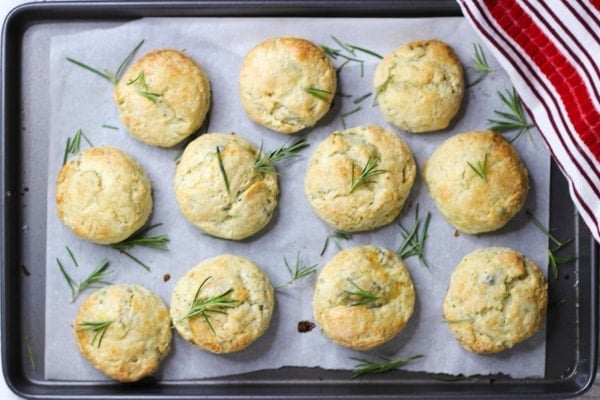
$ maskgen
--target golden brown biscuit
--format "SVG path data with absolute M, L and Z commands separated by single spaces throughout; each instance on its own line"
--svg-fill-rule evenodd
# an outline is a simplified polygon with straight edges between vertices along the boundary
M 228 353 L 242 350 L 257 340 L 268 328 L 274 307 L 274 290 L 267 277 L 260 268 L 246 258 L 229 254 L 225 254 L 204 261 L 192 268 L 177 282 L 171 297 L 171 315 L 175 328 L 183 338 L 201 348 L 214 353 Z
M 211 96 L 209 79 L 201 66 L 188 56 L 179 51 L 171 49 L 161 49 L 147 53 L 128 69 L 114 89 L 114 99 L 117 104 L 121 120 L 131 134 L 139 140 L 154 146 L 169 147 L 176 145 L 201 127 L 209 110 Z
M 176 199 L 182 213 L 191 222 L 211 235 L 222 238 L 238 240 L 248 237 L 265 227 L 270 220 L 277 205 L 277 197 L 279 192 L 277 174 L 260 172 L 252 167 L 259 150 L 247 140 L 234 134 L 212 133 L 202 135 L 187 146 L 176 168 L 174 183 Z
M 79 237 L 100 244 L 111 244 L 119 242 L 127 238 L 144 225 L 152 210 L 151 184 L 146 174 L 139 164 L 121 150 L 108 146 L 102 146 L 84 150 L 75 158 L 66 163 L 60 171 L 57 179 L 56 192 L 57 213 L 61 221 Z
M 504 226 L 522 207 L 526 199 L 529 187 L 528 173 L 515 148 L 498 133 L 490 131 L 472 131 L 453 136 L 438 147 L 422 167 L 422 174 L 430 195 L 440 212 L 449 223 L 460 231 L 472 234 L 494 231 Z
M 450 46 L 438 40 L 425 40 L 407 43 L 388 54 L 381 60 L 374 73 L 374 85 L 376 92 L 376 98 L 384 118 L 393 125 L 408 132 L 419 133 L 440 130 L 447 127 L 460 109 L 464 92 L 464 79 L 462 65 Z
M 318 277 L 313 297 L 313 312 L 316 320 L 325 334 L 338 344 L 358 350 L 368 350 L 390 340 L 402 330 L 412 315 L 415 301 L 415 293 L 411 277 L 402 260 L 391 250 L 370 246 L 360 246 L 343 250 L 333 257 L 325 266 Z
M 518 252 L 507 248 L 491 247 L 476 250 L 464 257 L 453 272 L 443 306 L 443 313 L 445 321 L 455 337 L 464 348 L 475 353 L 488 354 L 512 348 L 516 344 L 528 338 L 541 328 L 546 313 L 547 301 L 547 285 L 544 275 L 534 262 Z
M 390 223 L 399 215 L 410 192 L 416 175 L 416 167 L 411 150 L 401 138 L 395 133 L 377 126 L 360 126 L 342 131 L 335 132 L 319 144 L 309 161 L 305 181 L 305 193 L 313 209 L 319 217 L 338 230 L 352 232 L 373 229 Z
M 329 110 L 336 91 L 337 81 L 335 69 L 330 60 L 319 47 L 304 39 L 292 37 L 279 37 L 266 40 L 255 47 L 245 56 L 241 69 L 239 83 L 241 100 L 245 111 L 252 120 L 259 124 L 281 133 L 290 134 L 315 125 Z
M 172 339 L 170 315 L 167 308 L 158 296 L 142 286 L 118 284 L 100 289 L 85 300 L 78 311 L 73 328 L 77 346 L 82 355 L 96 368 L 113 379 L 123 382 L 133 382 L 150 375 L 156 371 L 160 363 L 169 353 Z

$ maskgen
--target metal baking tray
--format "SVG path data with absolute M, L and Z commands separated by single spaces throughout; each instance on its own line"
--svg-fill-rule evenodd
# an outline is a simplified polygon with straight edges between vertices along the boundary
M 461 16 L 460 9 L 454 1 L 326 1 L 215 1 L 105 1 L 33 3 L 17 7 L 5 19 L 2 34 L 2 57 L 1 118 L 2 124 L 0 177 L 1 281 L 1 338 L 3 371 L 8 385 L 19 396 L 35 399 L 40 398 L 208 398 L 408 398 L 416 396 L 427 398 L 524 398 L 528 397 L 565 398 L 580 395 L 592 386 L 597 367 L 598 303 L 598 246 L 579 217 L 568 196 L 568 185 L 556 165 L 552 165 L 550 195 L 550 224 L 556 236 L 575 239 L 563 252 L 576 255 L 576 261 L 560 268 L 558 280 L 549 279 L 549 305 L 547 328 L 545 377 L 532 379 L 516 379 L 503 375 L 466 377 L 443 377 L 399 370 L 352 381 L 346 371 L 334 371 L 315 368 L 284 368 L 216 379 L 166 382 L 147 379 L 135 384 L 51 381 L 44 379 L 43 363 L 44 343 L 46 209 L 48 141 L 45 131 L 49 120 L 47 70 L 38 55 L 24 51 L 25 37 L 30 29 L 40 26 L 51 27 L 57 23 L 82 24 L 106 24 L 145 17 L 340 17 L 375 17 L 379 18 Z M 33 80 L 36 90 L 24 90 L 23 80 Z

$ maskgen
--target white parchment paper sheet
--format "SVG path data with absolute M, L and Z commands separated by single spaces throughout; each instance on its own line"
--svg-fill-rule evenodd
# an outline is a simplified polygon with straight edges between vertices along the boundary
M 279 164 L 281 193 L 279 206 L 271 224 L 264 231 L 247 241 L 231 242 L 208 237 L 182 218 L 173 195 L 172 182 L 176 154 L 181 150 L 152 148 L 131 138 L 120 123 L 112 95 L 112 84 L 66 61 L 69 56 L 95 67 L 115 71 L 119 63 L 140 40 L 145 40 L 135 59 L 150 50 L 167 47 L 183 50 L 201 64 L 211 78 L 213 96 L 209 132 L 234 132 L 271 151 L 291 138 L 252 124 L 243 112 L 238 95 L 238 75 L 243 55 L 258 42 L 273 36 L 296 35 L 333 48 L 339 48 L 331 36 L 384 55 L 407 41 L 437 37 L 452 45 L 465 67 L 468 82 L 478 75 L 471 67 L 476 35 L 463 18 L 411 19 L 267 19 L 143 19 L 107 29 L 95 29 L 52 39 L 50 64 L 52 111 L 50 150 L 47 235 L 46 339 L 45 372 L 49 380 L 100 380 L 107 379 L 80 356 L 73 340 L 72 325 L 77 309 L 90 290 L 70 304 L 68 287 L 56 264 L 58 257 L 75 280 L 83 279 L 104 257 L 110 260 L 112 283 L 139 283 L 158 293 L 168 305 L 174 284 L 187 270 L 206 258 L 229 252 L 249 257 L 263 268 L 275 286 L 289 278 L 283 259 L 293 262 L 298 252 L 304 264 L 319 264 L 319 270 L 339 250 L 333 242 L 323 256 L 319 255 L 331 230 L 313 214 L 302 190 L 307 159 L 321 140 L 344 125 L 340 116 L 356 107 L 352 100 L 373 90 L 372 72 L 379 59 L 359 52 L 356 56 L 366 61 L 363 76 L 357 63 L 349 63 L 339 73 L 339 91 L 353 98 L 338 96 L 332 109 L 315 128 L 302 133 L 311 144 L 301 158 Z M 416 286 L 417 300 L 414 315 L 404 331 L 387 344 L 364 354 L 331 343 L 318 328 L 299 334 L 296 323 L 303 320 L 313 321 L 311 300 L 316 274 L 276 293 L 277 304 L 269 331 L 248 349 L 231 355 L 214 355 L 198 349 L 174 335 L 173 349 L 155 376 L 164 380 L 197 379 L 293 365 L 351 370 L 355 363 L 350 357 L 376 358 L 402 358 L 418 354 L 426 355 L 404 368 L 435 373 L 466 374 L 506 373 L 516 377 L 544 375 L 545 331 L 510 350 L 490 357 L 470 354 L 458 345 L 441 319 L 441 308 L 451 272 L 466 253 L 483 246 L 507 246 L 523 252 L 545 269 L 547 240 L 522 212 L 499 232 L 479 236 L 459 235 L 445 222 L 435 208 L 419 175 L 408 203 L 398 222 L 412 228 L 417 203 L 422 217 L 432 212 L 425 254 L 430 267 L 426 268 L 415 257 L 405 260 Z M 145 168 L 152 182 L 155 205 L 151 223 L 164 223 L 152 233 L 167 233 L 170 240 L 168 252 L 135 248 L 131 252 L 151 266 L 150 273 L 114 250 L 79 240 L 56 218 L 54 184 L 61 165 L 67 137 L 72 136 L 81 128 L 94 145 L 108 144 L 125 150 Z M 493 110 L 502 108 L 496 91 L 512 88 L 506 76 L 488 54 L 488 61 L 496 70 L 477 85 L 467 89 L 463 109 L 450 130 L 420 135 L 405 134 L 386 123 L 371 98 L 360 104 L 361 110 L 344 118 L 347 127 L 375 123 L 394 130 L 408 142 L 420 166 L 441 142 L 455 133 L 486 128 L 486 119 L 494 117 Z M 548 221 L 550 156 L 534 131 L 514 142 L 530 171 L 531 190 L 525 207 L 543 221 Z M 342 247 L 369 243 L 396 249 L 403 240 L 397 222 L 382 229 L 355 235 L 351 241 L 338 241 Z M 64 246 L 71 248 L 81 266 L 75 268 Z

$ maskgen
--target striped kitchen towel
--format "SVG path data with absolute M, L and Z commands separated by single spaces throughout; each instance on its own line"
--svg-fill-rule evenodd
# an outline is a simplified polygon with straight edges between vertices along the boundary
M 595 239 L 600 243 L 600 0 L 458 0 L 464 15 L 479 33 L 490 50 L 509 75 L 514 86 L 544 139 L 553 157 L 568 181 L 571 197 L 579 212 Z

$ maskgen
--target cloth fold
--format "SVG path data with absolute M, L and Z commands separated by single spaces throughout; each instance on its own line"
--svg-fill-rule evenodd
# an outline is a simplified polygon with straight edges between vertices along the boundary
M 600 241 L 600 0 L 478 0 L 474 1 L 458 0 L 464 16 L 469 20 L 484 42 L 508 74 L 527 111 L 537 127 L 555 161 L 568 181 L 571 197 L 579 213 L 596 241 Z

